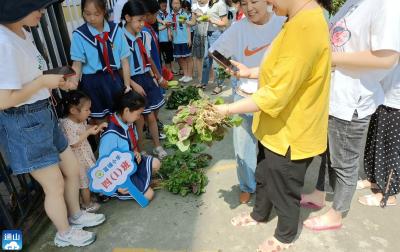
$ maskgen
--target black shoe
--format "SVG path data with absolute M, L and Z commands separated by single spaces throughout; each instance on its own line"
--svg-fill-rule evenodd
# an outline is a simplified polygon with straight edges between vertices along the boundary
M 159 132 L 162 132 L 164 128 L 164 124 L 159 120 L 157 120 L 157 124 Z

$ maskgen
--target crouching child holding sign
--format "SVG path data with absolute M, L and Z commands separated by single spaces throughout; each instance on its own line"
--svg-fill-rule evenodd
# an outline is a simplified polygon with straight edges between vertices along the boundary
M 136 134 L 134 126 L 134 122 L 139 119 L 144 109 L 146 103 L 145 98 L 133 91 L 130 91 L 118 97 L 115 101 L 115 113 L 111 115 L 108 126 L 101 136 L 99 152 L 99 160 L 96 166 L 89 171 L 89 175 L 91 182 L 91 190 L 100 192 L 110 196 L 116 197 L 122 200 L 134 199 L 143 207 L 147 206 L 149 201 L 153 198 L 154 192 L 150 186 L 152 173 L 156 173 L 160 167 L 160 161 L 150 156 L 141 156 L 140 152 L 137 145 Z

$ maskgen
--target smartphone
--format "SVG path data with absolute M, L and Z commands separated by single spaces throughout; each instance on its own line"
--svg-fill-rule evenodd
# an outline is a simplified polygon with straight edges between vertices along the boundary
M 234 70 L 232 71 L 237 71 L 238 69 L 234 66 L 232 64 L 229 59 L 228 59 L 225 57 L 219 52 L 215 50 L 216 51 L 211 52 L 210 55 L 217 63 L 221 65 L 225 68 L 228 68 Z
M 60 67 L 44 71 L 43 72 L 44 75 L 52 74 L 63 75 L 64 77 L 65 78 L 70 77 L 76 74 L 76 73 L 72 67 L 68 66 L 62 66 L 64 67 Z

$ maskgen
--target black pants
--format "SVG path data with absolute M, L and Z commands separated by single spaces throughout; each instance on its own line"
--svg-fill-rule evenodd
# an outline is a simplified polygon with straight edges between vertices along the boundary
M 173 53 L 173 46 L 172 42 L 161 42 L 159 43 L 160 49 L 160 53 L 164 62 L 164 64 L 169 64 L 174 60 Z
M 304 183 L 304 179 L 307 169 L 313 158 L 292 161 L 290 157 L 290 148 L 286 156 L 279 155 L 267 149 L 260 144 L 259 152 L 264 152 L 264 159 L 259 161 L 255 174 L 256 182 L 256 196 L 255 205 L 251 214 L 252 218 L 260 222 L 267 221 L 273 208 L 274 208 L 278 216 L 278 224 L 275 233 L 275 238 L 281 242 L 286 243 L 292 243 L 297 234 L 300 211 L 300 205 L 301 193 Z M 257 157 L 262 157 L 262 154 Z

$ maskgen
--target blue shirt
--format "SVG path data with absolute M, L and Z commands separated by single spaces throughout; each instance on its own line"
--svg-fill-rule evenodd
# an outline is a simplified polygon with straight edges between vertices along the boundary
M 168 28 L 163 29 L 165 30 L 160 30 L 159 33 L 159 42 L 169 42 L 168 35 Z M 167 13 L 166 17 L 162 11 L 159 11 L 158 16 L 159 19 L 163 21 L 167 20 L 169 14 Z M 159 30 L 162 25 L 163 27 L 163 24 L 159 23 Z
M 98 51 L 95 45 L 76 31 L 74 31 L 72 35 L 72 40 L 70 53 L 72 61 L 78 61 L 83 63 L 82 70 L 82 74 L 92 74 L 103 69 Z M 112 49 L 116 68 L 119 69 L 121 68 L 121 60 L 128 57 L 131 54 L 127 43 L 126 39 L 124 39 L 122 30 L 118 27 L 116 27 L 115 35 L 110 33 L 110 28 L 109 24 L 105 20 L 104 25 L 104 32 L 99 36 L 103 37 L 105 32 L 109 32 L 109 37 L 113 38 Z M 95 36 L 101 33 L 98 30 L 92 26 L 86 23 L 90 32 L 94 36 Z M 95 43 L 99 43 L 96 39 Z M 100 49 L 103 49 L 102 44 Z
M 187 28 L 189 26 L 185 23 L 180 23 L 179 21 L 179 17 L 185 17 L 188 22 L 190 18 L 187 13 L 180 10 L 176 15 L 176 24 L 172 24 L 173 38 L 173 43 L 176 44 L 184 44 L 189 42 L 188 32 Z M 173 17 L 174 13 L 171 13 L 168 17 L 168 21 L 173 22 Z
M 150 29 L 152 29 L 151 28 L 144 26 L 142 30 L 143 35 L 141 36 L 146 37 L 151 37 L 151 57 L 155 64 L 159 72 L 161 73 L 162 71 L 160 56 L 159 50 L 157 44 L 158 46 L 158 37 L 156 38 L 154 38 Z
M 127 40 L 128 46 L 131 50 L 131 54 L 128 59 L 129 61 L 130 68 L 130 72 L 131 76 L 133 76 L 146 73 L 146 72 L 150 71 L 150 66 L 144 66 L 143 61 L 144 63 L 143 58 L 139 47 L 137 42 L 137 38 L 140 38 L 146 50 L 147 56 L 148 57 L 150 57 L 151 49 L 151 39 L 145 38 L 148 36 L 144 36 L 143 37 L 141 33 L 139 33 L 135 36 L 129 32 L 124 28 L 123 29 L 124 37 Z
M 116 115 L 115 117 L 120 125 L 124 130 L 126 132 L 126 136 L 122 136 L 117 132 L 111 131 L 103 135 L 100 140 L 99 155 L 100 158 L 109 155 L 114 149 L 118 149 L 124 152 L 129 152 L 130 150 L 130 141 L 128 138 L 129 135 L 128 130 L 128 125 L 123 122 L 120 117 Z M 135 128 L 135 134 L 137 138 L 137 133 Z

